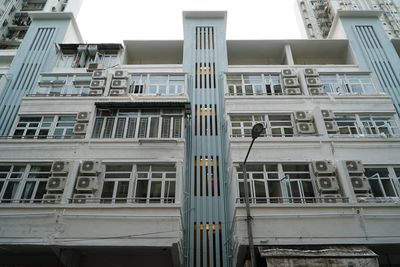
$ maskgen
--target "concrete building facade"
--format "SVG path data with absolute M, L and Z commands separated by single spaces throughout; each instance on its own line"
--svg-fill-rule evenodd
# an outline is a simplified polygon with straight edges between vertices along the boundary
M 250 266 L 249 241 L 254 240 L 257 266 L 376 266 L 392 267 L 400 265 L 400 208 L 400 120 L 396 111 L 398 86 L 392 79 L 396 79 L 398 54 L 395 42 L 388 41 L 375 13 L 346 13 L 335 18 L 331 39 L 307 40 L 226 40 L 226 11 L 183 12 L 184 40 L 158 41 L 127 40 L 122 43 L 83 44 L 72 12 L 31 13 L 32 24 L 11 62 L 7 53 L 0 54 L 9 83 L 3 85 L 2 104 L 7 107 L 1 112 L 0 170 L 0 266 L 67 266 L 138 266 L 239 267 Z M 245 186 L 242 164 L 252 140 L 251 129 L 257 123 L 263 123 L 264 130 L 254 143 L 247 162 L 247 182 Z M 245 197 L 250 201 L 250 217 L 246 212 Z M 252 237 L 248 236 L 248 219 L 252 227 Z M 379 41 L 383 46 L 371 46 L 371 41 Z

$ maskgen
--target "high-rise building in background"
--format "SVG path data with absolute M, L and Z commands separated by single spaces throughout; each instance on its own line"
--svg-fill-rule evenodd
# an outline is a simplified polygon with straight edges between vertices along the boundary
M 312 39 L 317 38 L 327 38 L 336 14 L 341 11 L 376 11 L 380 13 L 379 18 L 385 31 L 389 38 L 400 38 L 400 2 L 397 0 L 297 0 L 299 5 L 300 11 L 306 31 L 307 37 Z
M 400 95 L 400 41 L 389 38 L 380 21 L 381 13 L 368 11 L 339 11 L 335 14 L 329 39 L 279 40 L 226 40 L 226 11 L 183 12 L 184 39 L 165 41 L 128 40 L 121 43 L 83 43 L 74 19 L 80 2 L 71 0 L 54 9 L 47 1 L 39 2 L 50 9 L 26 13 L 30 24 L 19 46 L 0 49 L 1 75 L 0 93 L 0 267 L 26 267 L 131 266 L 250 267 L 250 242 L 254 245 L 256 266 L 379 266 L 390 267 L 399 266 L 400 236 L 400 120 L 398 115 Z M 255 142 L 252 136 L 252 127 L 260 122 L 264 129 Z M 252 143 L 244 176 L 243 164 Z M 246 209 L 245 200 L 249 200 L 249 214 Z

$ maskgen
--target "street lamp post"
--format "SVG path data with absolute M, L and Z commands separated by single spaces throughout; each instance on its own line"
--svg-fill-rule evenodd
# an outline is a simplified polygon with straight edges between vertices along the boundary
M 248 150 L 244 161 L 242 165 L 244 184 L 244 197 L 246 210 L 246 214 L 247 228 L 249 244 L 250 256 L 251 265 L 252 267 L 256 267 L 256 262 L 254 246 L 252 230 L 252 222 L 253 218 L 252 218 L 250 210 L 249 197 L 249 193 L 247 180 L 246 163 L 250 152 L 254 142 L 256 138 L 257 138 L 261 135 L 264 130 L 264 126 L 262 123 L 258 123 L 253 126 L 251 134 L 252 134 L 252 141 Z

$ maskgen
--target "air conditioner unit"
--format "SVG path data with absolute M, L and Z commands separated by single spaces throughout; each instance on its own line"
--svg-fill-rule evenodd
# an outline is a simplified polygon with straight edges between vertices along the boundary
M 85 162 L 84 160 L 80 166 L 80 173 L 83 174 L 94 174 L 102 172 L 101 162 L 99 161 L 90 160 L 86 160 Z
M 106 71 L 104 70 L 96 69 L 98 70 L 94 70 L 92 75 L 92 79 L 106 79 Z
M 116 70 L 113 75 L 113 78 L 118 79 L 124 79 L 128 78 L 128 72 L 123 70 Z
M 284 90 L 284 94 L 287 95 L 301 95 L 301 93 L 302 93 L 300 88 L 296 87 L 298 88 L 295 87 L 293 88 L 285 88 Z
M 81 191 L 93 191 L 98 189 L 98 180 L 97 176 L 78 176 L 76 184 L 75 189 Z
M 320 95 L 324 94 L 323 90 L 320 88 L 317 87 L 313 88 L 309 88 L 309 91 L 311 95 Z
M 342 198 L 341 194 L 322 194 L 320 195 L 321 199 L 321 202 L 326 203 L 334 203 L 343 202 L 343 198 Z
M 300 122 L 300 123 L 295 124 L 297 125 L 297 129 L 298 133 L 303 134 L 311 134 L 316 133 L 316 131 L 313 123 Z
M 49 177 L 48 181 L 46 185 L 46 190 L 49 191 L 60 191 L 64 190 L 65 185 L 66 181 L 66 177 L 55 177 L 51 176 L 53 177 Z
M 81 204 L 90 203 L 96 202 L 94 201 L 94 195 L 92 194 L 74 194 L 73 199 L 73 203 Z
M 283 84 L 285 88 L 299 87 L 299 85 L 298 78 L 284 78 L 283 80 Z
M 110 96 L 119 96 L 127 94 L 125 93 L 127 92 L 123 89 L 111 89 L 110 92 Z
M 76 135 L 81 135 L 86 134 L 87 130 L 87 124 L 85 123 L 76 123 L 74 126 L 73 133 Z
M 364 168 L 361 162 L 361 161 L 352 160 L 350 161 L 346 161 L 345 164 L 347 169 L 349 173 L 362 173 L 364 172 Z
M 338 133 L 339 131 L 339 129 L 337 123 L 334 121 L 325 121 L 325 125 L 327 132 L 331 134 L 334 133 Z
M 80 112 L 77 114 L 76 121 L 79 122 L 88 122 L 90 117 L 90 112 Z
M 99 96 L 103 95 L 103 90 L 101 89 L 97 89 L 93 90 L 90 90 L 89 92 L 89 96 Z
M 314 172 L 316 175 L 325 174 L 330 174 L 335 173 L 335 166 L 329 161 L 316 161 L 312 163 L 312 164 Z
M 281 75 L 283 78 L 290 77 L 297 77 L 297 74 L 295 70 L 291 69 L 282 69 L 281 74 Z
M 306 111 L 296 111 L 295 113 L 294 111 L 294 116 L 296 121 L 307 122 L 308 120 L 308 122 L 313 120 L 313 117 L 311 113 Z
M 69 169 L 69 164 L 71 164 L 67 161 L 54 161 L 52 165 L 51 172 L 54 173 L 64 173 L 62 174 L 68 173 Z
M 127 80 L 125 79 L 113 79 L 111 83 L 111 88 L 118 89 L 126 89 L 127 87 Z
M 55 204 L 60 202 L 62 197 L 62 194 L 44 194 L 42 199 L 42 203 L 45 204 Z
M 95 56 L 97 52 L 98 48 L 97 45 L 88 45 L 87 51 L 88 50 L 90 56 Z
M 335 176 L 323 176 L 321 177 L 317 177 L 316 180 L 317 182 L 317 186 L 319 190 L 319 192 L 336 191 L 340 190 L 339 189 L 339 185 L 337 180 Z
M 93 89 L 103 89 L 105 86 L 105 81 L 103 80 L 92 80 L 90 84 L 90 88 Z
M 85 51 L 86 51 L 88 46 L 86 45 L 84 45 L 80 44 L 82 45 L 78 45 L 77 50 L 78 52 Z
M 306 78 L 306 83 L 308 87 L 320 87 L 321 83 L 320 79 L 316 77 L 309 77 L 311 78 Z
M 304 73 L 306 77 L 315 77 L 319 76 L 319 75 L 316 69 L 312 68 L 306 68 L 305 70 L 304 68 Z
M 332 110 L 321 110 L 322 115 L 324 120 L 333 120 L 334 118 L 334 114 Z
M 351 176 L 350 179 L 352 185 L 355 192 L 360 192 L 370 191 L 371 188 L 370 187 L 368 180 L 366 176 L 362 175 L 363 176 Z

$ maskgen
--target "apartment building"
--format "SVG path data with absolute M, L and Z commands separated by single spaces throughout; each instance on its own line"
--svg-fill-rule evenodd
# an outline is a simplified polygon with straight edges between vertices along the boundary
M 383 67 L 378 74 L 365 61 L 365 54 L 359 52 L 342 25 L 354 23 L 351 17 L 343 18 L 334 31 L 334 39 L 308 40 L 226 40 L 226 11 L 196 12 L 183 12 L 184 39 L 172 41 L 147 41 L 129 40 L 122 43 L 83 43 L 71 13 L 39 14 L 33 17 L 31 26 L 19 49 L 28 59 L 13 61 L 9 70 L 21 65 L 15 81 L 8 100 L 19 99 L 16 116 L 1 114 L 3 132 L 0 145 L 0 266 L 197 266 L 250 266 L 249 242 L 254 244 L 256 266 L 399 266 L 400 232 L 398 221 L 400 214 L 400 121 L 393 98 L 380 83 L 394 78 Z M 260 122 L 264 129 L 253 145 L 247 161 L 247 186 L 243 172 L 243 163 L 252 141 L 252 127 Z M 393 62 L 400 56 L 394 44 L 385 48 Z M 376 29 L 377 15 L 357 25 Z M 51 36 L 52 27 L 58 27 L 58 36 Z M 246 211 L 246 197 L 250 203 L 250 215 Z M 0 54 L 0 62 L 5 62 L 8 56 Z M 248 220 L 253 234 L 248 234 Z M 395 83 L 388 88 L 399 89 Z
M 300 9 L 300 13 L 306 30 L 307 37 L 312 39 L 315 38 L 327 38 L 335 17 L 339 11 L 379 11 L 379 20 L 389 38 L 400 38 L 400 18 L 399 14 L 400 10 L 400 3 L 396 0 L 298 0 L 298 4 Z

